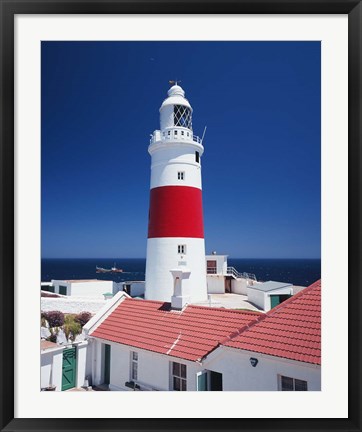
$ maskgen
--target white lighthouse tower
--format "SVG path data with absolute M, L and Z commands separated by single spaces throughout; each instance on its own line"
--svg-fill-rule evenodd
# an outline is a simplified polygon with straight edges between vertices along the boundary
M 193 135 L 192 124 L 192 108 L 185 96 L 185 92 L 177 83 L 168 90 L 168 96 L 163 102 L 160 108 L 160 130 L 156 130 L 152 135 L 148 150 L 151 156 L 151 182 L 149 220 L 147 250 L 145 298 L 153 300 L 174 301 L 181 308 L 187 303 L 207 300 L 207 290 L 202 202 L 201 169 L 201 159 L 204 149 L 200 138 Z

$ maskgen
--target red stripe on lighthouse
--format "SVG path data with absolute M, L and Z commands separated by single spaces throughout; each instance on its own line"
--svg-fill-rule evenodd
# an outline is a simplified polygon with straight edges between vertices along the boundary
M 202 192 L 199 188 L 180 186 L 164 186 L 151 189 L 150 198 L 150 208 L 148 234 L 148 238 L 177 237 L 204 238 L 202 207 Z

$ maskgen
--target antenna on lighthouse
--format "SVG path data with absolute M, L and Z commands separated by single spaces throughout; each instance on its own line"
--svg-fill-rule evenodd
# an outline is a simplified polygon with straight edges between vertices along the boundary
M 206 132 L 207 126 L 205 126 L 201 140 L 201 144 L 202 143 Z

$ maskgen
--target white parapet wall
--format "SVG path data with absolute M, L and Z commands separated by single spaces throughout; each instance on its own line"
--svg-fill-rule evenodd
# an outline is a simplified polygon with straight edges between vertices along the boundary
M 41 388 L 47 388 L 45 387 L 55 386 L 57 391 L 61 391 L 62 383 L 62 372 L 63 350 L 65 348 L 60 346 L 53 349 L 45 350 L 41 350 Z
M 247 295 L 247 292 L 248 280 L 243 278 L 239 278 L 237 279 L 232 279 L 231 282 L 231 292 L 237 294 Z
M 122 288 L 120 289 L 126 292 L 126 293 L 132 297 L 135 297 L 144 296 L 145 292 L 145 281 L 125 281 L 121 283 Z
M 52 280 L 51 284 L 54 288 L 54 293 L 68 296 L 87 297 L 102 298 L 103 294 L 108 293 L 116 294 L 122 287 L 121 283 L 117 283 L 113 281 L 99 280 L 93 279 L 95 280 Z
M 223 275 L 213 274 L 207 274 L 207 288 L 208 294 L 221 294 L 225 293 L 225 278 Z
M 89 312 L 93 314 L 97 312 L 106 304 L 107 300 L 101 299 L 97 299 L 78 297 L 60 297 L 56 298 L 46 297 L 41 297 L 41 310 L 45 312 L 49 311 L 58 310 L 64 313 L 72 313 L 76 314 L 85 311 Z

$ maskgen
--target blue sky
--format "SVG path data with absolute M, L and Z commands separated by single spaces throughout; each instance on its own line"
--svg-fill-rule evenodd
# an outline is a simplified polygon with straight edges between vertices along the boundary
M 207 125 L 202 162 L 203 197 L 206 251 L 229 254 L 232 258 L 320 258 L 321 200 L 320 185 L 320 42 L 42 42 L 42 257 L 114 257 L 121 258 L 146 257 L 150 170 L 150 157 L 147 150 L 150 133 L 159 128 L 159 108 L 169 88 L 168 81 L 178 77 L 194 110 L 193 119 L 194 133 L 200 136 Z

